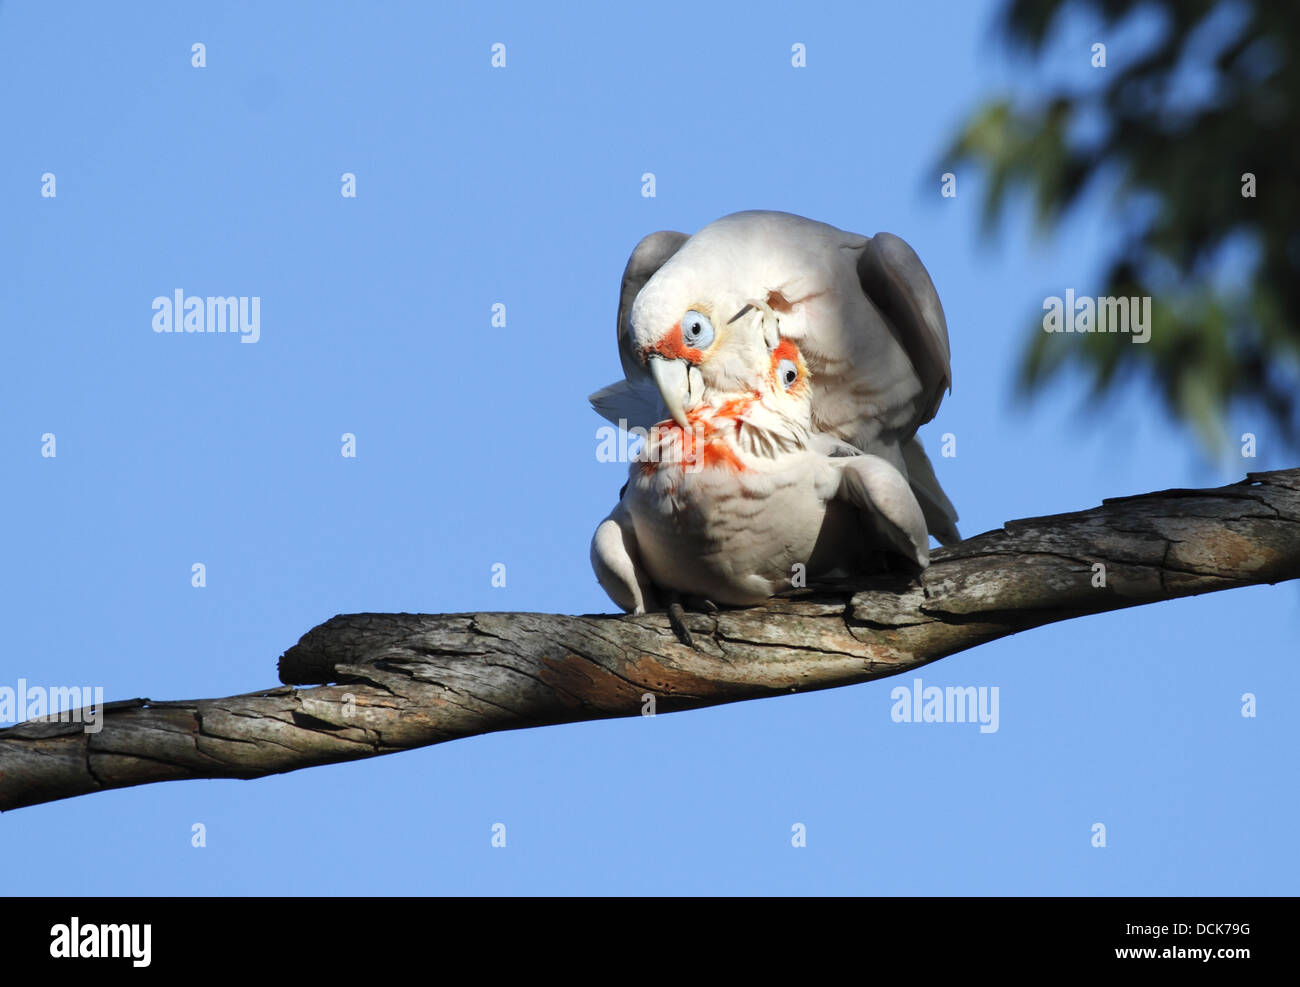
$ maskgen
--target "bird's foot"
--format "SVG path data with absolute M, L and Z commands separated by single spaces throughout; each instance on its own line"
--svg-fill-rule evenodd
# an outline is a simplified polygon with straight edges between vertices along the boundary
M 680 643 L 697 650 L 692 634 L 686 625 L 686 613 L 691 612 L 699 612 L 713 616 L 720 612 L 718 605 L 708 598 L 671 591 L 661 590 L 661 598 L 664 603 L 670 626 Z
M 688 594 L 666 592 L 662 595 L 667 604 L 668 624 L 676 638 L 689 648 L 695 648 L 695 638 L 690 635 L 690 630 L 686 625 L 686 615 L 690 611 L 699 612 L 713 616 L 720 612 L 717 604 L 707 597 L 699 597 Z

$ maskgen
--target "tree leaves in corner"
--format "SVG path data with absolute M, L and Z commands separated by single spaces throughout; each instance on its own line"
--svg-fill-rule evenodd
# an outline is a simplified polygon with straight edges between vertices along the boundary
M 1115 243 L 1099 294 L 1152 297 L 1151 340 L 1143 346 L 1110 334 L 1049 334 L 1036 322 L 1020 366 L 1019 393 L 1034 394 L 1067 365 L 1085 371 L 1098 397 L 1131 376 L 1156 383 L 1170 412 L 1194 428 L 1207 452 L 1221 453 L 1225 447 L 1224 419 L 1231 408 L 1265 416 L 1289 444 L 1300 449 L 1297 398 L 1300 388 L 1300 3 L 1268 0 L 1009 0 L 998 28 L 1017 49 L 1044 63 L 1053 28 L 1067 16 L 1090 15 L 1102 25 L 1097 42 L 1140 19 L 1157 37 L 1137 48 L 1108 46 L 1107 67 L 1096 69 L 1090 86 L 1066 86 L 993 101 L 971 116 L 947 153 L 948 169 L 967 161 L 982 166 L 989 178 L 984 214 L 986 233 L 1004 212 L 1011 192 L 1028 193 L 1041 228 L 1052 229 L 1095 181 L 1115 183 Z M 1255 197 L 1242 195 L 1245 174 L 1254 174 Z

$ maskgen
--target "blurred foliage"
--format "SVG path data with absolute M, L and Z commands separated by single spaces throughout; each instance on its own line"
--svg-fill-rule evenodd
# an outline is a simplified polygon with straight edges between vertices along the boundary
M 1054 228 L 1093 183 L 1116 186 L 1114 251 L 1096 295 L 1152 296 L 1151 342 L 1135 346 L 1126 335 L 1045 333 L 1037 321 L 1020 369 L 1020 393 L 1037 392 L 1067 365 L 1084 370 L 1098 398 L 1128 376 L 1155 382 L 1173 414 L 1193 427 L 1209 453 L 1225 450 L 1224 418 L 1230 407 L 1268 418 L 1293 448 L 1300 448 L 1300 228 L 1300 3 L 1295 0 L 1008 0 L 996 29 L 1044 71 L 1060 66 L 1060 43 L 1051 33 L 1063 20 L 1087 16 L 1105 27 L 1069 56 L 1089 74 L 1087 86 L 1064 85 L 987 104 L 968 121 L 947 154 L 948 166 L 977 162 L 990 178 L 984 214 L 986 230 L 1005 212 L 1011 192 L 1027 193 L 1041 228 Z M 1154 41 L 1137 45 L 1107 43 L 1149 28 Z M 1092 42 L 1106 42 L 1106 67 L 1092 67 Z M 1256 198 L 1242 196 L 1244 173 L 1255 175 Z M 1082 295 L 1095 289 L 1073 284 Z

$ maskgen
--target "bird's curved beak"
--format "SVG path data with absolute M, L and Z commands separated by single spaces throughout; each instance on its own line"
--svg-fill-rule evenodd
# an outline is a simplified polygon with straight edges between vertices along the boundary
M 685 410 L 702 396 L 702 379 L 698 370 L 683 358 L 666 358 L 652 353 L 648 359 L 648 369 L 668 411 L 675 422 L 684 429 L 690 428 Z

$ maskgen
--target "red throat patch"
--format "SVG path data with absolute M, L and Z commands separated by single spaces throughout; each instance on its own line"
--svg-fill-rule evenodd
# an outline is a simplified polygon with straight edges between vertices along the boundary
M 653 454 L 651 459 L 641 463 L 642 474 L 653 475 L 662 466 L 708 469 L 723 468 L 736 473 L 746 472 L 747 468 L 730 444 L 742 424 L 741 420 L 758 396 L 754 395 L 730 399 L 717 408 L 703 405 L 686 413 L 690 429 L 684 429 L 670 419 L 654 426 L 647 441 L 647 449 Z

